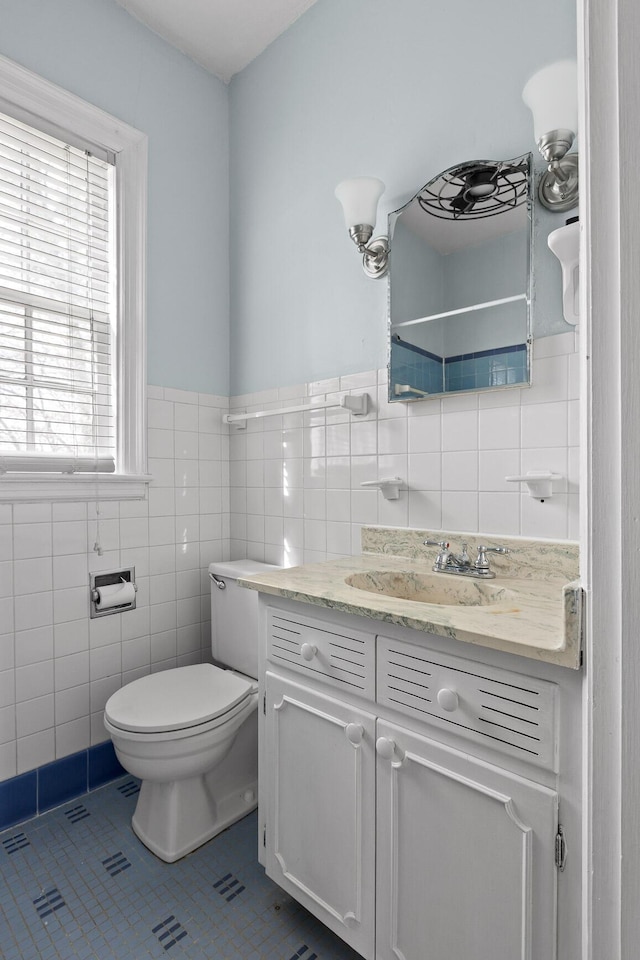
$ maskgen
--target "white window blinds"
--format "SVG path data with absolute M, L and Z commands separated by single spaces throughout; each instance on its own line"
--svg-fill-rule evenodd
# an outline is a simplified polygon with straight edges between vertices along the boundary
M 113 335 L 110 310 L 114 299 L 113 216 L 114 166 L 103 160 L 0 113 L 0 472 L 13 471 L 112 472 L 115 468 L 115 425 L 113 394 Z

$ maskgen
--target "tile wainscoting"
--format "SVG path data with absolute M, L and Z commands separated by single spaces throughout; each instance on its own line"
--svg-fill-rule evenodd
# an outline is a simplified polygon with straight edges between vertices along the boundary
M 0 505 L 0 782 L 105 742 L 102 712 L 107 698 L 121 685 L 147 673 L 210 657 L 210 592 L 207 568 L 211 560 L 251 558 L 290 566 L 360 552 L 360 529 L 366 523 L 566 539 L 578 539 L 578 360 L 573 332 L 534 342 L 533 387 L 408 403 L 386 403 L 386 369 L 273 390 L 230 399 L 149 386 L 149 472 L 154 477 L 146 501 L 114 501 L 101 504 L 100 539 L 104 552 L 101 558 L 92 550 L 97 534 L 95 503 L 49 503 Z M 90 571 L 135 565 L 138 587 L 137 610 L 96 620 L 88 618 L 88 579 Z M 353 417 L 341 408 L 276 416 L 250 422 L 244 431 L 221 423 L 224 412 L 287 406 L 312 399 L 323 400 L 345 391 L 369 393 L 373 403 L 366 417 Z M 530 470 L 551 470 L 564 478 L 554 484 L 554 497 L 541 504 L 504 477 Z M 361 487 L 362 482 L 395 474 L 407 482 L 397 501 L 386 501 L 378 491 Z
M 249 422 L 245 431 L 231 426 L 230 458 L 231 556 L 291 565 L 360 552 L 360 529 L 363 523 L 559 539 L 578 539 L 578 356 L 574 332 L 534 341 L 533 386 L 408 403 L 387 403 L 387 369 L 231 398 L 232 413 L 292 405 L 311 397 L 321 401 L 341 391 L 368 392 L 374 402 L 367 417 L 352 417 L 341 409 L 291 414 Z M 546 469 L 563 477 L 554 483 L 553 497 L 541 503 L 531 498 L 523 486 L 505 481 L 506 476 Z M 361 482 L 397 475 L 407 483 L 398 500 L 385 500 L 378 491 L 361 487 Z
M 104 552 L 100 558 L 92 549 L 98 535 L 95 503 L 25 503 L 0 506 L 0 782 L 87 749 L 107 738 L 102 719 L 105 700 L 124 683 L 153 671 L 210 658 L 210 594 L 207 570 L 209 562 L 229 557 L 228 469 L 228 427 L 221 422 L 230 402 L 225 398 L 152 386 L 148 387 L 148 437 L 149 471 L 153 478 L 147 501 L 107 501 L 100 505 L 99 538 Z M 138 589 L 136 610 L 89 620 L 89 572 L 135 566 Z

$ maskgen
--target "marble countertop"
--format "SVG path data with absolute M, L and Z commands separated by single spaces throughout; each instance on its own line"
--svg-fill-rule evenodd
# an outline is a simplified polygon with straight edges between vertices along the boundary
M 497 575 L 495 579 L 479 582 L 469 577 L 432 573 L 430 560 L 393 555 L 374 548 L 374 552 L 253 575 L 239 581 L 242 586 L 264 593 L 333 609 L 473 644 L 575 669 L 580 668 L 582 590 L 577 582 L 567 582 L 566 575 L 572 567 L 566 564 L 536 577 L 535 565 L 528 564 L 525 577 Z M 399 598 L 376 592 L 376 573 L 384 571 L 415 584 L 417 575 L 427 575 L 430 585 L 437 587 L 441 603 Z M 478 605 L 473 602 L 473 589 L 490 594 Z M 344 581 L 355 576 L 368 589 L 361 589 Z M 466 594 L 472 602 L 456 606 L 455 598 Z

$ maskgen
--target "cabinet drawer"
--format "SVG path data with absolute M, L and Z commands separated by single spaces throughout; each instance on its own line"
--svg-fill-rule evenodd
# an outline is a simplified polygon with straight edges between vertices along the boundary
M 377 701 L 419 721 L 449 730 L 466 739 L 483 744 L 497 751 L 557 772 L 558 766 L 557 750 L 556 685 L 471 661 L 437 653 L 416 645 L 378 636 Z
M 268 614 L 268 659 L 275 665 L 286 666 L 294 671 L 320 678 L 336 688 L 373 699 L 375 695 L 375 641 L 373 635 L 355 630 L 340 628 L 329 623 L 269 608 Z

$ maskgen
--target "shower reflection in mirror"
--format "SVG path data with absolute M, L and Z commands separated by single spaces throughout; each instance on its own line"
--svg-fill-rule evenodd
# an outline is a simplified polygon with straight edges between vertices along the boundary
M 389 215 L 390 259 L 389 284 L 389 400 L 423 399 L 429 396 L 522 385 L 530 382 L 531 314 L 532 197 L 531 154 L 511 160 L 465 162 L 434 176 L 405 206 Z

